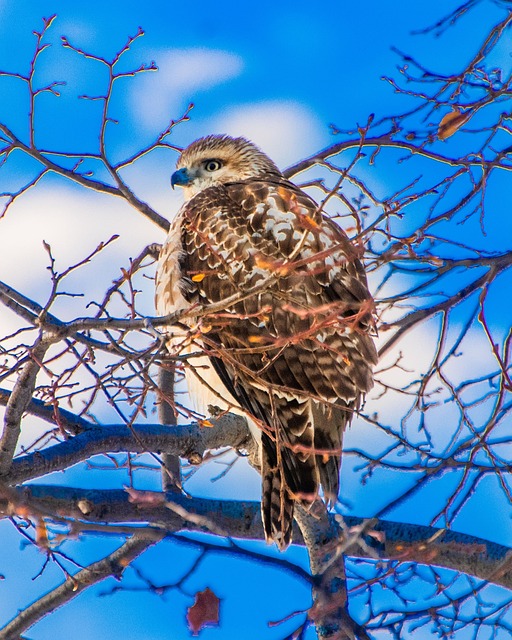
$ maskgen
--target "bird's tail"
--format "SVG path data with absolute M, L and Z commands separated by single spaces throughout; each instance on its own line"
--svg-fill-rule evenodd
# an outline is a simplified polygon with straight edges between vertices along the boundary
M 283 551 L 291 543 L 294 507 L 296 500 L 307 510 L 317 497 L 321 485 L 326 503 L 331 506 L 336 502 L 339 488 L 340 461 L 343 431 L 350 420 L 351 414 L 348 410 L 331 408 L 323 405 L 295 400 L 275 398 L 275 414 L 279 416 L 280 422 L 276 418 L 272 437 L 263 431 L 261 441 L 261 469 L 263 482 L 262 493 L 262 515 L 266 539 L 270 542 L 274 541 Z
M 319 477 L 314 450 L 314 432 L 308 403 L 295 400 L 275 398 L 274 402 L 279 421 L 275 420 L 274 437 L 262 432 L 261 450 L 262 460 L 262 515 L 267 542 L 274 540 L 280 549 L 284 550 L 291 543 L 294 506 L 296 500 L 308 509 L 317 496 L 319 487 Z M 281 425 L 283 421 L 287 428 Z
M 262 443 L 261 453 L 262 495 L 261 508 L 265 537 L 267 542 L 275 541 L 281 551 L 286 549 L 291 542 L 294 510 L 294 501 L 290 495 L 283 477 L 281 466 L 278 461 L 275 444 L 263 433 L 262 440 L 268 440 Z

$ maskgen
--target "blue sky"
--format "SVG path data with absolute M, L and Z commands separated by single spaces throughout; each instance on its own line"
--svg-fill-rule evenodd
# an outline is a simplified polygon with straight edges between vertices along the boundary
M 99 55 L 111 56 L 141 25 L 146 35 L 125 59 L 134 65 L 155 60 L 162 72 L 126 82 L 128 101 L 121 90 L 123 142 L 129 137 L 134 145 L 145 135 L 150 137 L 171 115 L 178 116 L 190 101 L 196 103 L 192 125 L 176 131 L 179 142 L 188 142 L 214 125 L 230 124 L 231 118 L 248 127 L 256 119 L 255 104 L 262 108 L 268 136 L 275 139 L 275 127 L 286 119 L 275 105 L 287 105 L 303 129 L 289 150 L 279 150 L 284 162 L 296 160 L 298 150 L 312 151 L 330 141 L 329 123 L 345 129 L 364 122 L 370 113 L 385 114 L 406 106 L 380 78 L 392 74 L 399 59 L 391 50 L 392 45 L 401 50 L 412 51 L 426 64 L 442 72 L 458 68 L 467 58 L 467 44 L 478 42 L 484 29 L 499 13 L 492 3 L 484 3 L 451 30 L 441 56 L 434 36 L 411 36 L 411 31 L 434 22 L 449 4 L 423 3 L 415 11 L 407 1 L 326 3 L 313 12 L 309 2 L 260 2 L 255 9 L 229 2 L 191 4 L 172 2 L 147 5 L 137 2 L 108 2 L 66 3 L 29 0 L 23 3 L 2 2 L 0 8 L 4 31 L 0 47 L 0 60 L 5 68 L 15 71 L 26 71 L 27 54 L 33 43 L 32 29 L 41 27 L 40 16 L 59 15 L 48 40 L 57 44 L 63 33 L 71 42 Z M 56 46 L 46 52 L 44 76 L 53 79 L 59 76 L 75 81 L 62 89 L 63 97 L 89 90 L 99 78 L 94 64 L 87 64 L 77 56 Z M 64 143 L 92 141 L 88 130 L 75 125 L 84 123 L 83 111 L 92 105 L 74 104 L 74 115 L 50 123 L 41 120 L 41 138 Z M 274 106 L 275 120 L 265 110 L 265 104 Z M 56 108 L 59 101 L 43 95 Z M 249 116 L 240 122 L 247 109 Z M 262 127 L 261 119 L 253 128 Z M 148 107 L 151 117 L 143 113 Z
M 439 40 L 432 34 L 412 36 L 412 31 L 430 25 L 459 2 L 413 3 L 409 0 L 324 3 L 318 7 L 303 1 L 240 3 L 233 0 L 213 3 L 116 1 L 65 2 L 0 0 L 0 70 L 26 74 L 34 42 L 33 30 L 42 28 L 41 16 L 58 15 L 46 39 L 53 46 L 43 52 L 36 82 L 65 81 L 60 99 L 45 94 L 37 98 L 36 141 L 44 147 L 62 151 L 96 151 L 99 103 L 77 99 L 79 95 L 104 91 L 106 76 L 102 66 L 60 46 L 61 34 L 78 47 L 109 59 L 141 25 L 145 32 L 122 61 L 124 70 L 155 61 L 160 70 L 122 81 L 110 107 L 119 124 L 109 126 L 108 141 L 112 159 L 119 160 L 151 141 L 171 117 L 178 118 L 190 102 L 195 103 L 190 122 L 175 129 L 171 142 L 182 146 L 209 132 L 244 135 L 258 143 L 282 168 L 335 141 L 329 124 L 346 130 L 365 123 L 370 113 L 382 116 L 408 109 L 409 100 L 396 94 L 382 76 L 395 75 L 399 58 L 390 47 L 409 52 L 440 73 L 458 71 L 501 13 L 493 2 L 484 2 Z M 120 231 L 120 240 L 70 280 L 70 288 L 87 289 L 87 299 L 97 299 L 123 266 L 147 244 L 164 240 L 162 232 L 122 202 L 78 188 L 52 176 L 16 204 L 0 222 L 0 277 L 43 303 L 49 287 L 42 239 L 51 243 L 61 268 L 88 253 L 101 241 Z M 293 622 L 269 630 L 266 623 L 310 605 L 307 585 L 273 570 L 214 555 L 186 585 L 187 594 L 210 585 L 223 599 L 223 629 L 205 631 L 201 638 L 237 638 L 242 628 L 247 638 L 281 639 L 293 629 Z M 189 638 L 184 623 L 184 609 L 192 603 L 188 595 L 172 593 L 162 600 L 151 594 L 129 592 L 97 598 L 110 585 L 99 585 L 33 628 L 27 636 L 35 640 L 72 636 L 79 640 L 99 636 L 118 611 L 110 637 L 168 638 L 171 620 L 173 639 Z M 1 522 L 0 571 L 8 579 L 0 583 L 0 625 L 31 599 L 62 580 L 54 568 L 35 582 L 31 580 L 44 558 L 34 548 L 19 552 L 19 538 L 9 523 Z M 177 209 L 182 195 L 170 191 L 169 179 L 177 154 L 162 150 L 145 159 L 123 174 L 136 193 L 169 219 Z M 361 486 L 354 459 L 344 461 L 344 490 L 358 515 L 367 515 L 399 489 L 392 474 L 378 471 L 370 486 L 380 489 L 372 493 Z M 257 499 L 260 483 L 255 473 L 240 465 L 212 488 L 209 470 L 200 470 L 189 485 L 190 492 L 230 497 L 236 485 L 238 497 Z M 179 567 L 193 561 L 195 550 L 168 541 L 148 552 L 138 564 L 157 579 L 172 582 Z M 27 90 L 20 80 L 0 78 L 0 119 L 26 140 Z M 102 556 L 117 542 L 92 539 L 63 545 L 85 563 Z M 34 164 L 18 155 L 0 172 L 0 191 L 34 172 Z M 120 471 L 88 477 L 79 467 L 66 480 L 71 484 L 120 486 L 127 478 Z M 360 425 L 348 435 L 348 446 L 366 440 L 378 448 L 383 440 L 369 426 Z M 511 521 L 489 481 L 488 493 L 495 502 L 495 520 L 512 537 Z M 425 492 L 422 508 L 411 512 L 409 505 L 393 515 L 420 521 L 430 517 L 430 494 Z M 84 301 L 67 299 L 56 306 L 63 319 L 85 314 Z M 385 191 L 404 175 L 388 175 L 380 168 L 367 178 Z M 419 344 L 417 335 L 408 344 L 417 361 L 423 362 L 430 334 L 427 326 Z M 462 515 L 461 526 L 472 533 L 490 533 L 471 511 Z M 380 403 L 381 414 L 392 419 L 400 407 L 397 399 Z M 139 298 L 141 308 L 152 314 L 152 288 L 147 285 Z M 428 489 L 437 497 L 450 489 L 446 481 Z M 27 421 L 26 443 L 38 430 L 36 421 Z M 289 559 L 305 564 L 305 554 L 292 548 Z M 482 362 L 478 342 L 471 364 Z M 15 326 L 13 317 L 5 314 L 3 327 Z M 504 51 L 495 64 L 511 64 Z M 146 487 L 159 480 L 145 474 Z M 497 234 L 496 242 L 506 244 L 506 236 Z M 130 573 L 126 584 L 140 584 Z M 485 508 L 485 492 L 477 508 Z

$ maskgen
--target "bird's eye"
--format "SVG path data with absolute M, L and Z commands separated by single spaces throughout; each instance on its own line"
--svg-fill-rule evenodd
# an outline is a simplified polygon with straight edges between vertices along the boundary
M 220 161 L 215 159 L 211 159 L 204 162 L 204 168 L 209 172 L 214 172 L 218 170 L 222 167 L 222 162 Z

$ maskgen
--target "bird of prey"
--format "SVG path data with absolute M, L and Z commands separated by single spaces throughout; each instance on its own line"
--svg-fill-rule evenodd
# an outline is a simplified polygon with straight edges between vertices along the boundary
M 333 505 L 338 495 L 342 435 L 373 383 L 372 370 L 377 358 L 373 340 L 373 303 L 357 248 L 311 197 L 285 178 L 272 160 L 247 139 L 213 135 L 194 141 L 181 155 L 170 183 L 184 188 L 185 202 L 174 220 L 159 259 L 156 280 L 156 306 L 162 316 L 188 307 L 187 321 L 190 331 L 173 331 L 173 347 L 191 355 L 186 364 L 186 381 L 195 410 L 206 416 L 210 405 L 245 415 L 258 446 L 262 480 L 262 517 L 267 541 L 275 541 L 281 550 L 291 542 L 294 504 L 311 505 L 322 489 L 324 500 Z M 205 314 L 205 305 L 215 305 L 212 312 Z

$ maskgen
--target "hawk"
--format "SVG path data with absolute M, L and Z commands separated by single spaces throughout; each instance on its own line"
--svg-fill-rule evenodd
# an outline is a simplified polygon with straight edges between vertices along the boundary
M 206 416 L 210 405 L 245 415 L 259 448 L 262 482 L 262 515 L 266 539 L 285 549 L 291 541 L 294 504 L 312 505 L 321 487 L 326 504 L 334 504 L 338 495 L 342 434 L 373 384 L 372 369 L 377 357 L 373 341 L 373 303 L 357 248 L 310 196 L 286 179 L 271 159 L 245 138 L 211 135 L 194 142 L 181 153 L 170 183 L 184 188 L 185 202 L 174 220 L 159 259 L 156 280 L 156 306 L 162 316 L 188 307 L 187 321 L 190 331 L 173 332 L 173 347 L 190 356 L 186 363 L 186 378 L 194 409 Z M 204 305 L 215 305 L 212 312 L 204 316 Z

